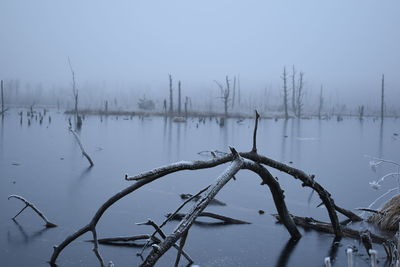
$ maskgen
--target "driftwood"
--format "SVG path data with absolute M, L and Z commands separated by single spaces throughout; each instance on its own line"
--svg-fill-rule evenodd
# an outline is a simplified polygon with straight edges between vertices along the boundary
M 97 224 L 107 209 L 124 197 L 145 185 L 174 172 L 185 170 L 196 170 L 215 167 L 230 162 L 229 166 L 217 179 L 214 183 L 184 201 L 184 203 L 159 226 L 153 222 L 151 225 L 156 229 L 151 238 L 158 232 L 163 239 L 160 243 L 151 244 L 153 249 L 140 266 L 152 266 L 169 248 L 174 247 L 178 250 L 176 264 L 179 263 L 180 254 L 184 255 L 183 247 L 189 230 L 196 219 L 213 200 L 218 191 L 241 169 L 247 169 L 257 174 L 262 180 L 262 184 L 267 185 L 272 194 L 279 217 L 287 229 L 293 240 L 299 239 L 301 235 L 296 226 L 296 222 L 287 209 L 284 199 L 284 194 L 278 182 L 265 167 L 271 167 L 286 173 L 301 181 L 303 186 L 311 187 L 318 194 L 327 210 L 331 222 L 329 231 L 339 238 L 347 233 L 340 224 L 336 212 L 342 213 L 352 221 L 358 221 L 362 219 L 352 212 L 336 205 L 328 191 L 315 181 L 314 175 L 309 175 L 300 170 L 274 160 L 262 155 L 258 154 L 256 144 L 258 121 L 259 116 L 256 111 L 256 117 L 253 138 L 253 146 L 251 151 L 238 153 L 235 149 L 231 148 L 231 152 L 218 156 L 214 153 L 213 158 L 207 160 L 183 161 L 170 164 L 130 177 L 126 175 L 125 180 L 135 182 L 114 195 L 102 204 L 88 224 L 69 236 L 57 246 L 55 246 L 50 261 L 51 265 L 55 263 L 60 253 L 72 242 L 87 232 L 93 232 L 94 251 L 101 264 L 104 265 L 98 250 L 98 243 L 96 229 Z M 201 195 L 197 202 L 183 218 L 173 232 L 164 238 L 158 230 L 177 214 L 181 208 L 193 199 Z M 179 246 L 176 244 L 180 240 Z
M 204 195 L 188 213 L 169 236 L 167 236 L 163 242 L 159 244 L 158 248 L 150 252 L 150 253 L 144 261 L 140 266 L 153 266 L 157 261 L 175 242 L 181 238 L 183 234 L 189 229 L 195 220 L 198 215 L 206 208 L 209 203 L 215 196 L 224 185 L 243 167 L 244 161 L 232 147 L 231 151 L 234 157 L 231 165 L 225 170 L 207 190 Z
M 224 224 L 250 224 L 252 223 L 248 222 L 221 215 L 209 212 L 202 212 L 197 216 L 200 217 L 207 217 L 219 220 Z M 186 215 L 187 214 L 179 213 L 175 213 L 171 218 L 171 220 L 182 220 Z M 168 214 L 165 216 L 169 217 L 173 214 Z
M 12 198 L 18 199 L 25 203 L 25 207 L 20 210 L 12 219 L 15 220 L 16 217 L 20 214 L 28 207 L 30 207 L 34 212 L 38 214 L 38 216 L 42 218 L 45 222 L 45 224 L 46 228 L 50 228 L 58 226 L 57 225 L 49 221 L 43 213 L 32 203 L 28 201 L 24 198 L 18 195 L 10 195 L 8 198 L 8 200 Z
M 136 224 L 139 225 L 149 225 L 155 228 L 156 232 L 162 237 L 160 238 L 166 239 L 166 236 L 164 232 L 158 226 L 154 221 L 150 220 L 146 221 L 148 222 L 138 223 Z M 178 255 L 182 254 L 182 256 L 183 254 L 188 261 L 190 265 L 193 261 L 189 255 L 184 251 L 182 246 L 179 246 L 174 243 L 174 244 L 171 245 L 178 250 Z M 159 249 L 159 245 L 158 244 L 162 242 L 158 242 L 157 244 L 153 244 L 152 246 L 154 250 L 158 250 Z
M 81 150 L 83 156 L 85 156 L 88 161 L 90 165 L 91 168 L 92 166 L 93 168 L 94 164 L 92 160 L 88 154 L 86 152 L 81 142 L 79 137 L 76 132 L 72 129 L 71 125 L 68 130 L 72 133 L 76 140 Z

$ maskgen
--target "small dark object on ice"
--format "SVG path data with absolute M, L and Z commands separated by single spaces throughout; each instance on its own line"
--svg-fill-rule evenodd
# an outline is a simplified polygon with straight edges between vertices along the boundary
M 260 209 L 258 212 L 261 216 L 263 213 L 264 215 L 265 211 Z

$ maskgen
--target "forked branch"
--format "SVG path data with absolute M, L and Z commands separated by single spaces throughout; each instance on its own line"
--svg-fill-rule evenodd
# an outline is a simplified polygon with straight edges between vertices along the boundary
M 12 198 L 15 198 L 20 200 L 25 203 L 25 207 L 23 208 L 12 218 L 13 220 L 20 214 L 28 207 L 29 207 L 42 218 L 45 222 L 46 224 L 44 225 L 48 228 L 56 227 L 57 225 L 49 221 L 43 213 L 32 203 L 28 201 L 24 198 L 22 196 L 16 195 L 10 195 L 8 198 L 8 200 Z

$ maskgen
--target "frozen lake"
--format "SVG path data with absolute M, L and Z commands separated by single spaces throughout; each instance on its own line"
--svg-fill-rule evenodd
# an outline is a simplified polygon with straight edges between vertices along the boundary
M 132 175 L 169 163 L 182 160 L 207 159 L 197 153 L 206 150 L 226 151 L 229 145 L 243 152 L 251 150 L 254 120 L 227 119 L 223 128 L 213 119 L 189 119 L 187 123 L 175 123 L 161 117 L 97 116 L 86 116 L 80 134 L 81 141 L 96 165 L 90 169 L 73 136 L 68 130 L 68 116 L 53 110 L 48 112 L 42 123 L 34 119 L 28 124 L 25 109 L 21 124 L 18 112 L 23 109 L 15 109 L 8 112 L 0 124 L 0 257 L 2 266 L 46 266 L 52 252 L 52 246 L 58 244 L 77 229 L 87 224 L 101 204 L 114 194 L 132 183 L 124 180 L 124 174 Z M 335 120 L 260 120 L 258 132 L 258 152 L 315 175 L 318 182 L 325 187 L 340 206 L 350 209 L 368 206 L 375 198 L 396 185 L 389 179 L 378 192 L 367 184 L 392 169 L 380 166 L 376 173 L 371 171 L 367 155 L 400 161 L 400 141 L 394 133 L 400 133 L 399 120 L 386 119 L 382 126 L 379 120 L 347 118 L 339 122 Z M 247 221 L 253 224 L 224 226 L 194 225 L 190 230 L 185 249 L 199 266 L 322 266 L 324 257 L 336 254 L 335 266 L 346 265 L 345 249 L 354 244 L 365 254 L 358 241 L 344 238 L 332 248 L 333 236 L 299 228 L 304 237 L 297 242 L 290 242 L 290 236 L 282 225 L 276 224 L 271 214 L 276 212 L 270 192 L 266 186 L 261 186 L 259 177 L 247 171 L 239 171 L 235 180 L 228 183 L 216 197 L 228 206 L 210 206 L 205 210 Z M 98 238 L 152 233 L 152 227 L 134 225 L 150 218 L 159 223 L 163 222 L 165 213 L 174 211 L 182 202 L 178 194 L 197 192 L 215 179 L 227 165 L 211 169 L 175 173 L 149 184 L 118 202 L 105 213 L 98 226 Z M 309 202 L 311 189 L 301 187 L 300 181 L 268 167 L 284 189 L 289 212 L 301 216 L 310 216 L 327 222 L 328 218 L 324 208 L 315 208 L 321 202 L 315 193 Z M 64 250 L 58 259 L 59 266 L 98 266 L 98 262 L 91 249 L 93 244 L 84 241 L 92 238 L 87 233 Z M 106 262 L 113 261 L 116 266 L 136 266 L 142 261 L 135 255 L 141 249 L 100 245 L 100 251 Z M 17 223 L 10 219 L 24 206 L 20 201 L 6 199 L 9 194 L 18 194 L 35 203 L 58 227 L 49 229 L 43 228 L 43 222 L 30 209 L 18 216 Z M 158 266 L 172 266 L 177 252 L 171 249 L 159 262 Z M 362 256 L 356 258 L 356 266 L 369 266 Z M 165 227 L 168 234 L 178 222 L 172 222 Z M 380 256 L 384 255 L 383 248 L 376 246 Z M 263 215 L 258 214 L 259 209 L 266 211 Z

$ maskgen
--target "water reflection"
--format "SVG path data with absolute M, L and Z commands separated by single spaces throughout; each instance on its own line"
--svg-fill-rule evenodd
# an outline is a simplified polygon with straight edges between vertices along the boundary
M 284 120 L 282 130 L 282 135 L 281 152 L 281 159 L 284 163 L 286 160 L 286 141 L 288 136 L 287 133 L 287 128 L 288 120 Z
M 380 123 L 379 136 L 379 148 L 378 150 L 379 158 L 382 158 L 383 156 L 383 139 L 384 127 L 384 123 L 382 119 Z
M 296 246 L 299 242 L 299 240 L 297 240 L 290 238 L 292 239 L 289 239 L 281 251 L 281 252 L 278 258 L 277 262 L 275 266 L 278 267 L 284 267 L 288 266 L 288 263 L 293 252 Z
M 29 234 L 24 230 L 23 226 L 20 225 L 16 219 L 13 219 L 13 221 L 17 227 L 23 238 L 23 240 L 12 237 L 10 231 L 8 231 L 8 242 L 11 244 L 19 244 L 24 243 L 22 244 L 27 244 L 39 237 L 45 232 L 50 229 L 48 228 L 44 228 L 38 231 L 36 231 L 31 234 Z

